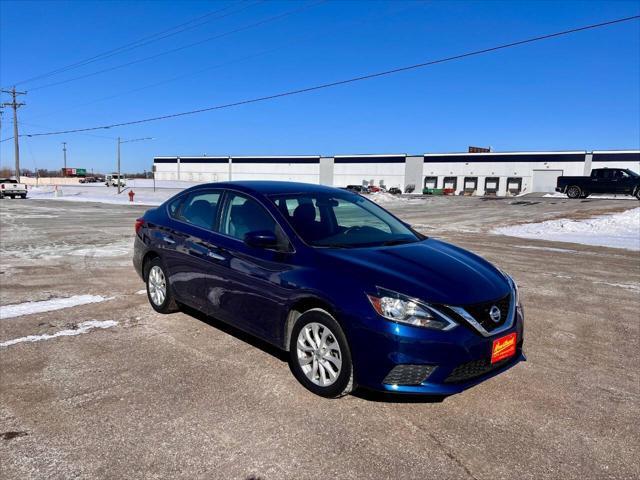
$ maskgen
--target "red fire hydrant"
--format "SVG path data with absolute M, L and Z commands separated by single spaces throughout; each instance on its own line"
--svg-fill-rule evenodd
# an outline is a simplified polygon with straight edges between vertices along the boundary
M 130 202 L 132 203 L 134 200 L 134 198 L 135 194 L 133 190 L 130 190 L 128 194 Z

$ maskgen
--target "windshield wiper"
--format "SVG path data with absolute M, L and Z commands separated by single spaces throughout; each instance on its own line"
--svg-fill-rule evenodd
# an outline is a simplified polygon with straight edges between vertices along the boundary
M 361 246 L 361 245 L 356 244 L 342 243 L 330 243 L 326 244 L 314 244 L 312 245 L 316 247 L 331 248 L 353 248 Z
M 393 239 L 395 240 L 390 240 L 386 241 L 381 244 L 383 246 L 390 246 L 404 244 L 410 243 L 414 243 L 418 240 L 404 239 Z

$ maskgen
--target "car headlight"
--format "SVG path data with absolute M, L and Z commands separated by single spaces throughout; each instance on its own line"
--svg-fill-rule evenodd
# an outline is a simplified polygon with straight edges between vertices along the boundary
M 375 311 L 383 317 L 389 320 L 410 325 L 439 330 L 449 330 L 458 325 L 450 319 L 427 304 L 414 298 L 386 289 L 378 288 L 376 294 L 367 294 L 368 297 Z

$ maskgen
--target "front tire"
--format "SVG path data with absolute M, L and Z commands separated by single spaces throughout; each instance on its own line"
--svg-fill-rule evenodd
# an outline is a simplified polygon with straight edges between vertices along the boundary
M 148 299 L 153 309 L 159 313 L 166 314 L 173 313 L 178 311 L 178 307 L 173 296 L 167 274 L 164 266 L 160 258 L 154 258 L 149 262 L 145 269 L 145 275 Z
M 326 311 L 319 309 L 312 309 L 302 314 L 297 320 L 291 332 L 289 351 L 290 357 L 289 362 L 292 373 L 303 386 L 317 395 L 328 398 L 338 398 L 348 394 L 354 389 L 352 358 L 345 334 L 337 321 Z
M 636 199 L 640 200 L 640 187 L 639 187 L 637 188 L 636 188 L 634 196 L 636 197 Z
M 569 186 L 566 191 L 568 198 L 575 199 L 579 199 L 582 194 L 580 187 L 576 186 Z

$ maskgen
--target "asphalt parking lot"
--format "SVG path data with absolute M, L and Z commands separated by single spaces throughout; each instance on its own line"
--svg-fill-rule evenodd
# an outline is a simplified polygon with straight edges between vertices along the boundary
M 140 291 L 144 286 L 130 265 L 134 220 L 147 207 L 37 200 L 0 202 L 0 306 L 78 295 L 100 295 L 107 300 L 55 311 L 0 319 L 0 342 L 32 335 L 48 335 L 92 320 L 118 323 L 82 334 L 0 347 L 0 478 L 136 478 L 313 479 L 317 478 L 498 479 L 639 479 L 640 357 L 640 255 L 634 251 L 491 235 L 488 231 L 496 226 L 564 217 L 582 217 L 634 208 L 638 203 L 619 200 L 487 199 L 463 197 L 409 201 L 389 208 L 423 232 L 478 252 L 514 276 L 520 287 L 526 315 L 525 352 L 529 360 L 463 393 L 438 402 L 425 398 L 380 397 L 363 391 L 336 401 L 314 396 L 297 383 L 279 352 L 222 324 L 191 312 L 162 316 L 153 311 Z

